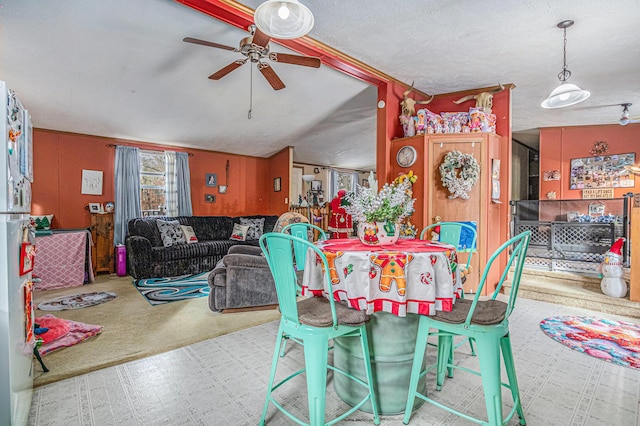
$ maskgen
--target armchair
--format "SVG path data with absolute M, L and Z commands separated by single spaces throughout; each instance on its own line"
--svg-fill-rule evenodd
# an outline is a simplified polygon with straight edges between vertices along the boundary
M 231 309 L 268 306 L 277 304 L 278 302 L 274 281 L 266 259 L 262 254 L 261 247 L 238 245 L 230 248 L 228 253 L 218 263 L 209 276 L 208 280 L 210 289 L 209 300 L 209 306 L 212 311 L 217 312 Z

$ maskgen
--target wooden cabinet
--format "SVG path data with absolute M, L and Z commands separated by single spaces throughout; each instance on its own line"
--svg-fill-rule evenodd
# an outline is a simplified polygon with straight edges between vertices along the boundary
M 114 257 L 114 234 L 113 213 L 107 213 L 103 214 L 91 213 L 91 231 L 93 243 L 92 256 L 92 261 L 94 273 L 106 272 L 112 274 L 115 272 Z
M 434 222 L 434 218 L 438 216 L 444 221 L 473 221 L 477 223 L 478 238 L 477 243 L 477 250 L 472 259 L 473 273 L 468 277 L 464 286 L 466 292 L 477 289 L 479 278 L 489 257 L 508 237 L 509 211 L 508 204 L 510 187 L 508 177 L 510 170 L 510 154 L 509 147 L 500 136 L 490 133 L 466 133 L 462 134 L 427 134 L 409 138 L 397 139 L 392 142 L 391 158 L 395 159 L 396 152 L 403 146 L 408 145 L 415 146 L 419 158 L 412 167 L 401 168 L 394 162 L 392 169 L 394 177 L 399 173 L 405 173 L 411 170 L 418 174 L 420 185 L 414 185 L 414 196 L 416 200 L 416 210 L 411 220 L 420 229 Z M 469 199 L 449 198 L 450 191 L 442 185 L 439 169 L 447 153 L 455 150 L 468 154 L 473 154 L 480 166 L 480 177 L 478 182 L 469 193 Z M 501 161 L 497 180 L 501 185 L 499 197 L 492 198 L 492 166 L 496 160 Z M 499 278 L 499 269 L 494 269 L 485 288 L 485 294 L 492 291 Z M 461 254 L 461 261 L 466 261 L 466 254 Z

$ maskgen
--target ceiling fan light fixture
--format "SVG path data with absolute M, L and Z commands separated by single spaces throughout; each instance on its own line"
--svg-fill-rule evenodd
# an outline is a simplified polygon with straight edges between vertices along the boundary
M 297 0 L 267 0 L 255 9 L 254 16 L 254 22 L 258 29 L 263 33 L 271 37 L 279 39 L 292 39 L 304 36 L 313 28 L 314 23 L 314 19 L 313 15 L 309 9 Z
M 563 29 L 564 34 L 563 69 L 558 75 L 561 85 L 554 89 L 546 99 L 541 103 L 541 107 L 549 109 L 565 107 L 577 104 L 589 98 L 591 92 L 580 89 L 577 85 L 566 83 L 566 82 L 571 75 L 571 72 L 567 69 L 566 52 L 566 29 L 570 27 L 575 23 L 571 20 L 566 20 L 557 24 L 557 27 Z

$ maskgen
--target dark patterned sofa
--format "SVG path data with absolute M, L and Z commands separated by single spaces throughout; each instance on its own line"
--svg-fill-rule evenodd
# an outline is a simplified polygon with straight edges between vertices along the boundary
M 221 216 L 146 217 L 133 219 L 128 222 L 128 235 L 126 239 L 126 246 L 128 265 L 128 271 L 135 279 L 168 277 L 189 274 L 195 274 L 213 270 L 218 262 L 225 256 L 231 246 L 240 244 L 258 246 L 258 240 L 238 241 L 230 239 L 235 224 L 240 222 L 240 218 L 253 219 L 264 218 L 263 233 L 271 232 L 279 216 L 263 215 L 248 215 L 235 217 Z M 176 220 L 182 225 L 191 226 L 198 240 L 198 243 L 182 244 L 175 244 L 169 247 L 164 246 L 157 224 L 158 219 L 167 221 Z

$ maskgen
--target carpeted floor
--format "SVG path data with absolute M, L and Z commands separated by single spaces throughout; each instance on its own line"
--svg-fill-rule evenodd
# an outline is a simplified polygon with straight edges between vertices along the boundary
M 35 387 L 107 367 L 157 354 L 280 318 L 277 309 L 223 314 L 212 312 L 208 306 L 208 297 L 203 297 L 155 306 L 151 306 L 136 289 L 130 277 L 118 277 L 114 275 L 99 275 L 95 283 L 77 287 L 35 292 L 35 305 L 45 300 L 65 295 L 98 291 L 115 292 L 118 296 L 109 302 L 82 309 L 55 312 L 57 317 L 104 327 L 102 333 L 77 345 L 48 354 L 42 358 L 49 370 L 47 374 L 35 363 Z M 36 310 L 37 318 L 49 312 Z

